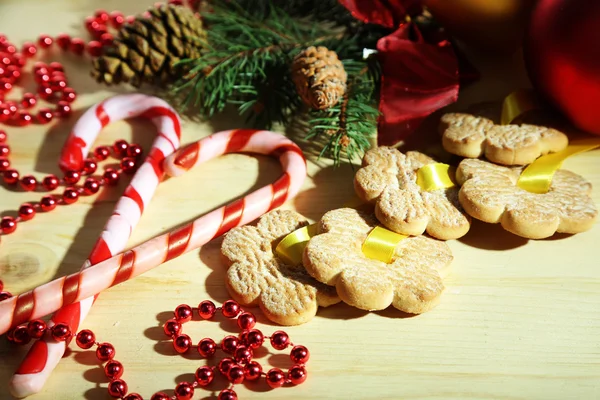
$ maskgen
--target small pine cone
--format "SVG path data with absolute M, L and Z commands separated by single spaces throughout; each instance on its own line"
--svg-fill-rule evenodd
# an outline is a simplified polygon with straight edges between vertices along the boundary
M 162 4 L 149 9 L 149 16 L 137 15 L 133 23 L 124 25 L 119 31 L 113 45 L 105 48 L 103 55 L 93 60 L 92 76 L 99 82 L 109 85 L 127 82 L 135 86 L 139 86 L 144 82 L 160 85 L 171 81 L 181 75 L 182 71 L 175 64 L 182 59 L 199 57 L 202 51 L 201 46 L 206 34 L 203 28 L 201 20 L 187 7 Z
M 339 140 L 339 144 L 345 149 L 346 148 L 350 145 L 351 141 L 351 139 L 345 134 L 341 136 Z
M 295 84 L 297 92 L 305 104 L 314 109 L 322 110 L 330 108 L 336 105 L 345 92 L 346 86 L 347 74 L 342 63 L 338 58 L 336 53 L 322 46 L 316 47 L 312 46 L 299 53 L 294 59 L 291 66 L 292 78 Z

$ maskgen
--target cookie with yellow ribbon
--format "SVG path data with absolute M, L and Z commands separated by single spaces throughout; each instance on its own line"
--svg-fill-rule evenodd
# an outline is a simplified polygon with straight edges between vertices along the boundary
M 524 165 L 529 164 L 539 157 L 546 154 L 560 151 L 567 147 L 568 139 L 566 135 L 556 129 L 540 126 L 524 124 L 520 125 L 512 124 L 500 125 L 485 117 L 464 113 L 449 113 L 442 116 L 440 126 L 442 134 L 442 143 L 445 150 L 453 154 L 469 158 L 478 158 L 482 156 L 495 163 L 505 165 Z
M 523 237 L 533 239 L 540 239 L 552 236 L 556 232 L 573 234 L 583 232 L 590 229 L 596 220 L 598 211 L 590 195 L 593 186 L 582 177 L 572 172 L 560 169 L 547 178 L 551 180 L 548 189 L 538 193 L 525 189 L 528 183 L 538 177 L 529 177 L 524 181 L 524 167 L 507 167 L 476 159 L 465 159 L 459 164 L 456 175 L 457 182 L 462 185 L 459 194 L 459 200 L 465 210 L 473 217 L 488 223 L 500 223 L 506 230 Z
M 335 287 L 342 301 L 357 308 L 370 311 L 384 309 L 391 305 L 397 309 L 408 313 L 419 314 L 428 311 L 438 304 L 444 288 L 442 277 L 446 275 L 453 257 L 447 243 L 426 236 L 408 237 L 396 234 L 379 227 L 376 219 L 371 215 L 349 207 L 326 212 L 318 224 L 319 233 L 310 239 L 304 250 L 303 259 L 306 270 L 318 281 Z M 385 237 L 390 233 L 398 238 L 392 240 L 389 256 L 380 257 L 388 250 L 382 242 L 391 240 Z
M 362 166 L 355 175 L 354 185 L 357 195 L 364 201 L 374 204 L 376 217 L 388 229 L 403 234 L 417 236 L 426 232 L 433 237 L 444 240 L 454 239 L 464 236 L 470 228 L 470 218 L 463 210 L 458 200 L 458 187 L 453 183 L 454 173 L 448 165 L 437 163 L 431 158 L 421 153 L 412 151 L 405 154 L 391 147 L 379 147 L 369 150 L 364 156 Z
M 225 235 L 220 251 L 228 268 L 226 279 L 227 288 L 233 298 L 244 306 L 259 306 L 268 319 L 282 325 L 298 325 L 308 321 L 314 317 L 319 306 L 329 306 L 340 301 L 334 288 L 319 282 L 310 276 L 303 266 L 301 256 L 295 259 L 291 251 L 287 251 L 288 257 L 276 253 L 277 245 L 289 235 L 308 225 L 306 219 L 296 212 L 288 210 L 274 210 L 261 217 L 255 226 L 244 226 L 235 228 Z M 303 244 L 296 241 L 293 245 Z

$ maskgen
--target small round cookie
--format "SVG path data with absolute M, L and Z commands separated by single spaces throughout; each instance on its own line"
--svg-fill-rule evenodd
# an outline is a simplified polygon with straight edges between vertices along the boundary
M 454 239 L 464 236 L 470 228 L 470 218 L 462 209 L 458 200 L 458 187 L 428 191 L 422 189 L 417 183 L 417 172 L 422 166 L 436 162 L 422 153 L 410 151 L 405 154 L 391 147 L 378 147 L 367 151 L 363 159 L 363 167 L 358 170 L 355 176 L 354 185 L 357 195 L 364 201 L 375 204 L 375 214 L 379 221 L 387 228 L 398 233 L 415 236 L 421 235 L 426 231 L 430 236 L 444 240 Z
M 539 126 L 525 124 L 521 125 L 498 125 L 489 119 L 464 113 L 450 113 L 442 116 L 440 127 L 442 134 L 442 143 L 445 150 L 453 154 L 469 158 L 477 158 L 483 155 L 492 162 L 505 165 L 524 165 L 529 164 L 539 157 L 548 153 L 561 151 L 568 146 L 568 139 L 565 134 L 555 129 Z
M 543 194 L 531 193 L 517 186 L 518 179 L 524 168 L 499 166 L 489 162 L 475 159 L 465 159 L 459 165 L 456 175 L 457 181 L 462 185 L 459 194 L 459 200 L 466 211 L 473 217 L 488 223 L 500 223 L 506 230 L 523 237 L 533 239 L 541 239 L 551 236 L 556 232 L 573 234 L 589 230 L 595 222 L 598 212 L 590 194 L 592 185 L 580 176 L 567 170 L 559 170 L 555 173 L 549 191 Z
M 444 288 L 442 280 L 453 258 L 447 243 L 423 236 L 407 237 L 397 245 L 394 256 L 389 264 L 366 257 L 362 251 L 362 245 L 371 230 L 378 224 L 372 216 L 350 208 L 343 208 L 327 212 L 319 222 L 319 234 L 310 239 L 303 253 L 303 262 L 307 271 L 319 281 L 335 287 L 342 301 L 357 308 L 370 311 L 384 309 L 391 305 L 404 312 L 418 314 L 428 311 L 438 304 Z
M 300 214 L 289 210 L 274 210 L 261 217 L 256 226 L 244 226 L 232 229 L 224 238 L 221 249 L 222 256 L 228 268 L 226 282 L 228 290 L 234 299 L 243 305 L 250 306 L 258 305 L 266 316 L 272 321 L 282 325 L 297 325 L 307 322 L 315 316 L 319 306 L 327 307 L 340 301 L 334 289 L 315 280 L 308 274 L 302 265 L 287 265 L 274 254 L 274 250 L 280 240 L 290 233 L 309 224 Z

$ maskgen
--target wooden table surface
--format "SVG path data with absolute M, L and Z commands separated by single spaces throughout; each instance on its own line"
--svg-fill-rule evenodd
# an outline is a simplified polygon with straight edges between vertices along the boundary
M 600 276 L 596 252 L 600 237 L 599 223 L 589 232 L 573 236 L 559 235 L 547 240 L 529 241 L 507 233 L 497 226 L 475 222 L 467 237 L 449 243 L 455 257 L 440 306 L 423 315 L 407 318 L 393 309 L 368 314 L 342 304 L 320 310 L 314 321 L 286 329 L 294 342 L 304 344 L 310 348 L 309 379 L 302 386 L 268 391 L 265 384 L 235 388 L 242 399 L 600 399 Z M 102 294 L 84 325 L 97 333 L 99 340 L 114 343 L 131 391 L 139 392 L 147 398 L 156 391 L 172 389 L 180 380 L 191 380 L 193 371 L 204 362 L 195 357 L 174 356 L 170 343 L 164 341 L 161 325 L 180 302 L 195 305 L 204 298 L 222 302 L 229 298 L 224 285 L 224 268 L 219 259 L 219 239 Z M 18 293 L 79 269 L 123 189 L 123 184 L 94 198 L 82 198 L 77 204 L 37 216 L 33 221 L 21 224 L 15 234 L 3 237 L 0 247 L 0 276 L 10 291 Z M 185 176 L 163 182 L 130 239 L 131 246 L 169 230 L 276 178 L 280 172 L 276 160 L 244 155 L 227 155 L 195 169 Z M 79 96 L 72 119 L 41 127 L 7 128 L 14 166 L 22 171 L 32 171 L 37 177 L 58 172 L 56 164 L 61 147 L 78 116 L 92 104 L 126 88 L 109 89 L 95 84 L 89 77 L 89 60 L 82 61 L 73 55 L 51 57 L 63 61 Z M 39 33 L 56 34 L 63 31 L 82 36 L 81 21 L 99 5 L 108 10 L 119 8 L 127 14 L 143 9 L 152 1 L 4 0 L 0 4 L 0 30 L 17 43 L 36 38 Z M 353 198 L 352 169 L 347 165 L 337 168 L 316 159 L 305 145 L 309 158 L 309 176 L 300 194 L 283 207 L 294 209 L 313 220 Z M 30 399 L 107 399 L 106 382 L 92 352 L 84 352 L 74 349 L 62 360 L 43 391 Z M 515 88 L 528 84 L 517 54 L 504 60 L 473 56 L 472 61 L 484 72 L 482 81 L 465 89 L 455 109 L 477 101 L 498 100 Z M 115 122 L 103 131 L 98 143 L 108 143 L 123 137 L 148 147 L 154 136 L 154 128 L 145 121 Z M 584 176 L 594 184 L 593 198 L 600 204 L 600 155 L 597 151 L 575 156 L 564 166 Z M 0 399 L 9 399 L 8 380 L 26 351 L 1 341 L 0 348 Z M 208 123 L 185 121 L 182 140 L 186 143 L 223 129 L 242 126 L 240 120 L 231 116 Z M 15 210 L 24 201 L 35 201 L 41 195 L 4 188 L 0 187 L 0 211 Z M 233 328 L 231 324 L 191 323 L 185 328 L 196 341 L 205 336 L 220 338 Z M 289 365 L 285 357 L 267 355 L 260 360 L 286 369 Z M 213 392 L 199 389 L 194 399 L 213 398 L 225 384 L 217 383 Z M 277 329 L 256 310 L 261 330 L 269 333 Z

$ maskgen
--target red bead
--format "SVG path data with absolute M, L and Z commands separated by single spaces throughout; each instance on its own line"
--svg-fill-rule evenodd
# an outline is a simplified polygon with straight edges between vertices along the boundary
M 308 349 L 304 346 L 300 345 L 295 345 L 290 353 L 290 359 L 296 364 L 304 364 L 309 360 L 310 354 Z
M 218 368 L 221 373 L 226 376 L 230 368 L 234 365 L 235 365 L 235 361 L 231 358 L 227 357 L 222 359 L 221 360 L 218 365 Z
M 3 176 L 4 182 L 10 185 L 17 183 L 19 179 L 19 174 L 16 170 L 12 169 L 11 169 L 4 171 Z
M 191 383 L 186 382 L 182 382 L 178 384 L 177 385 L 174 391 L 176 399 L 179 400 L 191 400 L 194 394 L 194 388 Z
M 89 32 L 91 30 L 96 26 L 100 24 L 96 21 L 96 18 L 92 16 L 89 16 L 84 19 L 84 24 L 86 28 Z
M 131 393 L 129 394 L 122 399 L 124 400 L 143 400 L 143 398 L 140 394 L 136 393 Z
M 16 220 L 12 217 L 8 216 L 4 216 L 0 221 L 0 232 L 3 234 L 8 234 L 12 233 L 16 230 L 17 224 Z
M 89 175 L 94 173 L 97 169 L 97 163 L 92 159 L 86 159 L 83 161 L 82 174 L 85 175 Z
M 98 57 L 102 55 L 103 53 L 103 45 L 98 41 L 90 41 L 87 46 L 87 51 L 90 56 L 94 57 Z
M 37 117 L 38 123 L 43 124 L 49 123 L 53 118 L 53 112 L 49 108 L 43 107 L 45 108 L 40 108 L 38 111 Z
M 42 48 L 47 48 L 51 46 L 53 42 L 53 40 L 50 36 L 46 35 L 40 35 L 38 38 L 38 45 Z
M 112 344 L 105 342 L 99 344 L 96 350 L 96 358 L 102 362 L 105 362 L 113 359 L 115 355 L 115 350 Z
M 173 346 L 176 352 L 182 354 L 188 352 L 190 349 L 192 344 L 191 340 L 189 336 L 184 334 L 181 334 L 174 338 L 173 342 Z
M 25 203 L 21 205 L 18 211 L 19 217 L 24 221 L 30 220 L 34 217 L 36 212 L 34 207 L 31 204 Z
M 47 74 L 49 73 L 48 69 L 48 65 L 44 62 L 38 61 L 34 63 L 33 70 L 35 74 L 44 73 L 42 74 Z
M 25 57 L 21 54 L 20 53 L 16 53 L 13 57 L 13 62 L 11 63 L 21 68 L 25 66 L 26 61 Z
M 170 396 L 162 392 L 159 392 L 152 395 L 151 400 L 171 400 Z
M 108 158 L 110 154 L 110 151 L 108 147 L 104 146 L 100 146 L 96 148 L 95 147 L 94 153 L 95 157 L 100 161 L 102 161 Z
M 110 46 L 113 44 L 114 40 L 114 38 L 112 34 L 107 32 L 105 33 L 103 33 L 100 37 L 100 41 L 103 46 Z
M 239 315 L 237 322 L 238 327 L 243 330 L 247 330 L 251 329 L 255 326 L 256 322 L 255 316 L 252 313 L 248 312 L 244 312 Z
M 40 201 L 40 207 L 42 211 L 47 212 L 54 210 L 56 208 L 57 202 L 53 195 L 47 195 L 49 196 L 44 196 Z
M 34 339 L 38 339 L 42 337 L 45 332 L 47 325 L 44 320 L 36 319 L 38 320 L 33 320 L 28 323 L 27 327 L 27 331 L 30 337 Z
M 255 329 L 253 329 L 248 332 L 247 339 L 247 344 L 252 348 L 258 348 L 262 345 L 264 341 L 264 337 L 263 333 L 259 330 Z
M 244 378 L 244 374 L 243 367 L 239 365 L 232 365 L 227 374 L 227 379 L 233 384 L 239 384 L 243 382 Z
M 18 82 L 21 76 L 21 72 L 19 68 L 16 66 L 11 65 L 6 68 L 6 77 L 11 83 L 15 83 Z
M 25 108 L 30 108 L 36 105 L 37 101 L 37 99 L 35 95 L 31 93 L 25 93 L 22 98 L 21 105 Z
M 272 335 L 270 339 L 271 344 L 274 348 L 278 350 L 282 350 L 286 348 L 289 344 L 290 343 L 289 338 L 289 336 L 283 331 L 277 331 L 272 334 Z
M 42 99 L 47 100 L 48 100 L 53 96 L 54 92 L 50 86 L 42 86 L 38 88 L 38 93 Z M 43 75 L 43 77 L 49 76 L 47 75 Z
M 51 62 L 49 65 L 50 70 L 55 71 L 59 71 L 64 72 L 64 70 L 63 65 L 59 62 Z
M 183 304 L 177 307 L 174 312 L 176 320 L 181 323 L 185 323 L 191 320 L 192 318 L 193 313 L 192 309 L 189 305 Z
M 63 34 L 59 34 L 56 38 L 56 41 L 59 47 L 63 50 L 65 50 L 69 48 L 71 42 L 71 38 L 68 34 L 62 33 Z
M 74 38 L 72 39 L 69 47 L 72 52 L 78 55 L 84 54 L 83 53 L 85 49 L 85 43 L 83 39 L 79 38 Z
M 200 303 L 198 307 L 198 313 L 201 318 L 207 320 L 205 319 L 210 319 L 214 316 L 216 312 L 216 308 L 215 304 L 211 301 L 209 300 L 205 300 Z
M 98 9 L 94 14 L 95 17 L 97 22 L 105 24 L 109 21 L 110 17 L 110 15 L 104 10 Z
M 34 57 L 37 52 L 37 48 L 34 43 L 30 42 L 25 42 L 22 47 L 21 52 L 26 58 Z
M 136 18 L 134 15 L 130 15 L 126 17 L 125 18 L 125 23 L 129 24 L 133 24 L 135 22 Z
M 28 175 L 21 178 L 20 183 L 21 187 L 26 191 L 32 191 L 36 188 L 37 184 L 37 181 L 35 177 L 30 175 Z
M 64 173 L 64 175 L 63 179 L 66 184 L 73 185 L 80 181 L 81 176 L 80 172 L 73 170 L 69 170 Z
M 301 365 L 294 365 L 288 372 L 288 378 L 292 384 L 297 385 L 303 383 L 307 378 L 307 372 L 305 367 Z
M 15 54 L 17 51 L 16 47 L 14 45 L 10 44 L 6 46 L 5 45 L 4 52 L 10 54 Z
M 117 184 L 119 180 L 119 176 L 120 177 L 118 172 L 112 168 L 108 168 L 104 171 L 103 175 L 103 179 L 106 184 L 109 185 L 113 186 Z
M 0 103 L 0 123 L 3 122 L 4 122 L 9 119 L 12 115 L 11 113 L 8 105 L 4 103 Z
M 255 361 L 251 361 L 248 363 L 243 367 L 245 380 L 252 381 L 259 379 L 262 373 L 262 368 L 260 364 Z
M 130 174 L 134 172 L 136 167 L 136 163 L 134 159 L 130 157 L 126 157 L 121 160 L 120 166 L 124 173 Z
M 3 172 L 9 169 L 10 165 L 10 161 L 6 158 L 2 157 L 0 157 L 0 172 Z
M 224 337 L 221 342 L 221 349 L 225 352 L 229 354 L 233 354 L 239 343 L 238 338 L 234 336 L 230 335 L 227 335 L 229 336 Z
M 0 156 L 7 157 L 9 154 L 10 156 L 10 148 L 8 145 L 4 144 L 0 144 Z
M 179 335 L 182 329 L 182 325 L 174 319 L 169 319 L 171 320 L 166 321 L 164 325 L 163 326 L 163 330 L 165 334 L 169 337 L 173 337 Z
M 204 357 L 210 357 L 214 355 L 216 351 L 217 347 L 217 346 L 213 339 L 207 338 L 203 338 L 205 339 L 201 339 L 199 343 L 197 348 L 200 355 Z
M 118 361 L 114 360 L 110 360 L 104 367 L 104 371 L 106 376 L 111 380 L 120 378 L 123 374 L 124 370 L 123 365 Z
M 127 152 L 127 156 L 136 159 L 140 157 L 143 153 L 143 149 L 137 144 L 132 144 L 128 147 Z
M 241 309 L 238 303 L 232 300 L 227 300 L 222 306 L 222 313 L 225 317 L 229 318 L 233 318 L 235 317 L 240 313 Z
M 20 326 L 16 328 L 15 328 L 13 332 L 13 342 L 18 345 L 24 345 L 29 343 L 31 339 L 31 338 L 28 333 L 26 326 Z
M 121 379 L 116 379 L 109 382 L 108 387 L 108 394 L 115 398 L 121 398 L 127 394 L 128 388 L 126 382 Z
M 267 372 L 266 377 L 266 381 L 268 385 L 272 388 L 278 388 L 284 385 L 285 381 L 285 375 L 281 369 L 277 368 L 272 368 Z
M 75 203 L 78 199 L 79 197 L 79 193 L 76 189 L 72 188 L 67 188 L 64 192 L 62 197 L 65 204 L 71 204 Z
M 106 25 L 100 24 L 98 24 L 98 25 L 94 27 L 91 33 L 91 34 L 96 40 L 100 41 L 100 39 L 105 33 L 109 33 L 108 32 Z
M 248 345 L 248 335 L 249 331 L 247 330 L 243 330 L 239 335 L 239 343 L 246 346 Z
M 129 145 L 125 140 L 118 140 L 113 144 L 113 148 L 114 154 L 118 157 L 124 157 L 126 156 Z
M 67 324 L 63 323 L 58 323 L 52 327 L 51 330 L 51 334 L 53 338 L 57 341 L 64 341 L 68 340 L 71 336 L 72 334 L 71 330 Z
M 0 129 L 0 143 L 5 142 L 7 138 L 7 135 L 5 131 Z
M 55 189 L 59 186 L 59 182 L 58 178 L 54 175 L 48 175 L 43 179 L 42 184 L 45 189 L 49 191 L 51 191 Z
M 204 387 L 205 386 L 209 385 L 214 379 L 214 371 L 211 367 L 205 366 L 198 368 L 195 373 L 195 379 L 198 384 L 199 385 Z
M 57 117 L 63 118 L 67 117 L 71 115 L 72 109 L 69 103 L 65 101 L 62 100 L 57 103 L 57 105 L 55 113 Z
M 252 350 L 248 347 L 241 345 L 236 348 L 234 352 L 234 357 L 233 357 L 237 363 L 243 364 L 247 363 L 252 360 L 253 354 Z
M 114 11 L 110 13 L 110 20 L 111 24 L 114 28 L 118 29 L 123 25 L 125 21 L 125 17 L 124 16 L 121 12 L 117 11 Z
M 217 398 L 217 400 L 238 400 L 238 397 L 235 391 L 231 389 L 223 389 L 219 394 Z
M 83 349 L 89 349 L 94 346 L 95 342 L 95 336 L 93 332 L 89 330 L 81 330 L 76 336 L 76 342 L 77 346 Z
M 90 195 L 94 194 L 98 192 L 100 188 L 100 185 L 98 181 L 94 178 L 87 178 L 84 183 L 83 188 L 83 190 L 86 195 Z
M 54 91 L 59 92 L 64 91 L 67 87 L 67 83 L 65 77 L 62 75 L 53 75 L 50 82 L 50 86 Z M 62 98 L 63 101 L 67 101 L 69 103 L 66 99 Z
M 24 110 L 19 110 L 17 114 L 15 122 L 16 124 L 17 125 L 22 127 L 30 124 L 33 122 L 33 118 L 31 114 L 28 112 Z
M 3 301 L 12 297 L 13 297 L 11 293 L 6 291 L 2 291 L 1 293 L 0 291 L 0 301 Z

